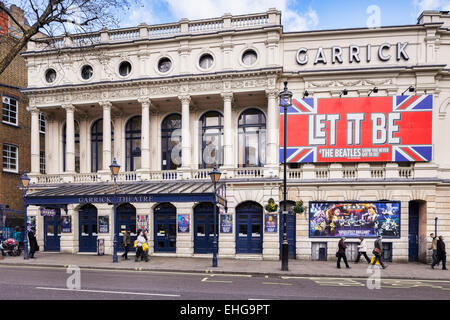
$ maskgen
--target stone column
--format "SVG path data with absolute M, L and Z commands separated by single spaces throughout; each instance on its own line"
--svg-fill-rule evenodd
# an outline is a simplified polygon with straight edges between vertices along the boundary
M 146 171 L 150 170 L 150 106 L 151 100 L 147 97 L 143 97 L 138 100 L 142 107 L 142 112 L 141 135 L 141 169 L 146 170 Z
M 67 104 L 62 106 L 66 111 L 66 155 L 65 159 L 66 164 L 65 168 L 67 173 L 75 173 L 75 130 L 74 115 L 75 107 L 71 104 Z
M 233 92 L 225 92 L 221 94 L 224 101 L 224 107 L 223 112 L 224 116 L 223 139 L 223 147 L 224 161 L 223 166 L 226 168 L 232 168 L 234 164 L 233 157 L 234 156 L 233 149 L 233 145 L 232 110 L 232 106 Z
M 271 169 L 266 173 L 265 169 L 265 176 L 276 176 L 278 175 L 275 168 L 278 168 L 278 164 L 279 152 L 278 148 L 279 144 L 277 141 L 279 132 L 278 128 L 277 121 L 279 121 L 279 110 L 277 107 L 277 100 L 278 92 L 275 90 L 267 90 L 266 93 L 268 101 L 267 110 L 267 118 L 266 141 L 266 162 L 264 166 Z
M 190 123 L 189 106 L 192 98 L 188 95 L 178 96 L 182 104 L 182 166 L 183 170 L 189 170 L 191 163 L 191 150 L 190 127 Z
M 109 167 L 112 163 L 111 154 L 111 111 L 112 103 L 108 101 L 103 101 L 99 103 L 103 110 L 103 162 L 102 171 L 109 171 Z
M 35 106 L 30 106 L 27 110 L 31 112 L 31 174 L 40 174 L 40 144 L 39 121 L 39 109 Z

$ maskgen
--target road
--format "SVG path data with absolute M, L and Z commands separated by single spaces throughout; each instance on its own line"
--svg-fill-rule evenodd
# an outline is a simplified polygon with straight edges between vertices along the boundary
M 145 271 L 128 271 L 80 269 L 80 289 L 68 289 L 67 282 L 70 276 L 69 285 L 73 287 L 77 284 L 73 273 L 67 273 L 67 269 L 46 267 L 27 267 L 0 266 L 0 300 L 44 299 L 49 300 L 134 300 L 138 299 L 189 300 L 217 300 L 290 299 L 336 300 L 343 299 L 401 299 L 450 300 L 450 281 L 405 280 L 399 279 L 393 280 L 381 279 L 380 289 L 368 289 L 366 279 L 344 278 L 331 278 L 235 275 L 202 273 L 188 273 Z

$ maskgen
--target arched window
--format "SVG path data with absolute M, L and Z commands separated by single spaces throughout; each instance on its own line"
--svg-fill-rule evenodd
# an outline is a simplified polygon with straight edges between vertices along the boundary
M 258 167 L 263 166 L 265 162 L 266 138 L 266 121 L 265 116 L 262 111 L 252 108 L 244 111 L 240 116 L 238 122 L 239 148 L 239 167 Z
M 125 129 L 126 141 L 126 171 L 133 171 L 141 168 L 141 123 L 142 117 L 138 115 L 131 118 L 127 121 Z
M 103 160 L 103 119 L 97 119 L 93 124 L 91 128 L 91 172 L 96 172 L 102 170 Z M 111 154 L 113 154 L 113 150 L 114 132 L 111 128 Z M 106 170 L 109 168 L 103 168 Z
M 162 145 L 162 166 L 161 164 L 162 170 L 173 170 L 181 166 L 181 114 L 170 114 L 163 120 L 161 129 Z
M 208 111 L 200 119 L 199 135 L 200 139 L 200 159 L 199 157 L 200 168 L 212 168 L 216 164 L 220 167 L 223 163 L 223 117 L 221 113 L 214 111 Z
M 74 121 L 75 141 L 75 172 L 79 173 L 80 171 L 80 135 L 79 126 L 77 121 Z M 66 170 L 66 124 L 64 124 L 63 129 L 63 159 L 63 172 L 67 171 Z

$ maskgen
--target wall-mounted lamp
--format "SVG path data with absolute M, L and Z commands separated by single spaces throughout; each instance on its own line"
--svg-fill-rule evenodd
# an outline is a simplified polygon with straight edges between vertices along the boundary
M 348 93 L 347 89 L 344 89 L 339 96 L 340 98 L 343 94 L 344 96 L 348 94 Z
M 309 93 L 306 89 L 304 92 L 303 98 L 310 96 L 309 95 Z
M 403 96 L 406 91 L 412 92 L 416 92 L 415 91 L 414 85 L 413 87 L 412 85 L 408 87 L 402 94 Z
M 378 89 L 379 88 L 375 87 L 369 91 L 368 96 L 370 96 L 372 92 L 374 93 L 378 93 Z

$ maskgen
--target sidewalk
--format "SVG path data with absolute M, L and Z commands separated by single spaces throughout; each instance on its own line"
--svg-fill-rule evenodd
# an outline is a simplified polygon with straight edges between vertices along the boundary
M 365 278 L 369 276 L 367 269 L 368 265 L 364 262 L 358 264 L 350 263 L 351 269 L 346 269 L 343 263 L 341 265 L 342 269 L 336 269 L 336 261 L 317 261 L 289 260 L 289 271 L 281 271 L 281 261 L 242 260 L 238 259 L 219 259 L 217 268 L 211 268 L 212 258 L 184 258 L 162 257 L 150 257 L 150 262 L 134 262 L 134 255 L 129 261 L 124 261 L 119 257 L 119 263 L 112 263 L 112 256 L 108 255 L 103 256 L 79 254 L 43 253 L 36 253 L 36 259 L 23 260 L 23 255 L 19 257 L 13 257 L 7 256 L 0 260 L 0 266 L 12 265 L 17 266 L 37 266 L 64 267 L 68 265 L 76 265 L 82 268 L 128 270 L 137 270 L 204 273 L 247 274 L 258 276 L 290 276 L 313 277 L 346 277 Z M 450 271 L 441 270 L 441 267 L 437 267 L 433 271 L 429 265 L 418 263 L 386 263 L 388 268 L 380 271 L 383 278 L 398 279 L 445 280 L 450 280 Z

